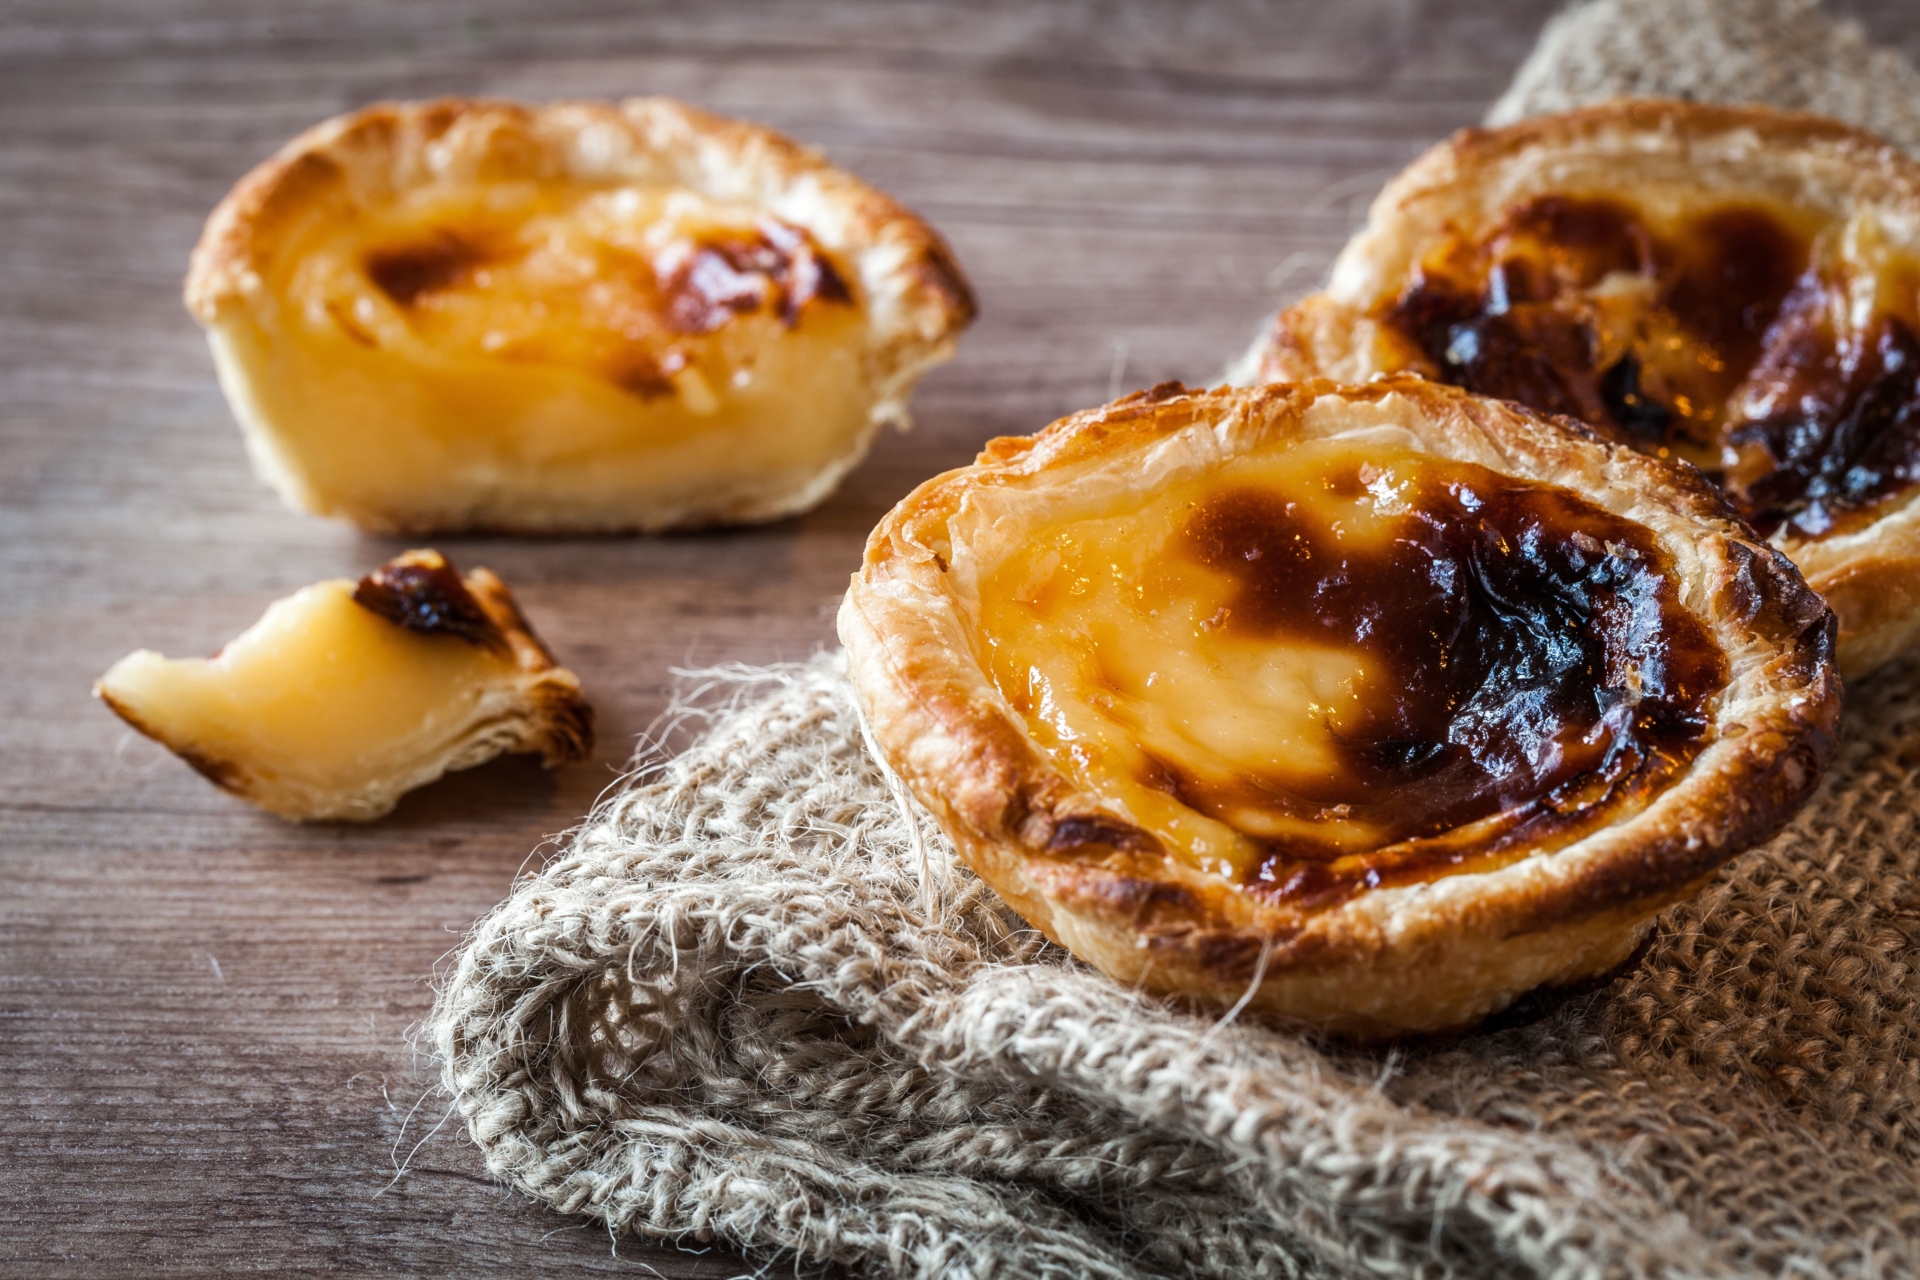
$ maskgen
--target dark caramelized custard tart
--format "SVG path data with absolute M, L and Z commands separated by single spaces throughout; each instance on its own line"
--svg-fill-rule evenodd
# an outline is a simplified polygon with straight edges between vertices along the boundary
M 1118 978 L 1221 1004 L 1261 980 L 1256 1007 L 1360 1034 L 1461 1026 L 1536 986 L 1587 977 L 1624 959 L 1659 908 L 1784 820 L 1819 777 L 1838 707 L 1829 613 L 1782 557 L 1756 543 L 1693 472 L 1567 431 L 1521 410 L 1412 378 L 1353 388 L 1324 383 L 1197 395 L 1172 386 L 1059 422 L 1036 438 L 996 441 L 974 466 L 927 482 L 878 528 L 840 617 L 851 669 L 882 753 L 954 837 L 962 856 L 1039 928 Z
M 1457 136 L 1414 165 L 1383 193 L 1367 230 L 1347 248 L 1327 291 L 1283 313 L 1251 362 L 1253 379 L 1407 371 L 1581 421 L 1641 450 L 1701 467 L 1747 521 L 1797 562 L 1840 614 L 1842 666 L 1860 673 L 1907 646 L 1920 616 L 1920 442 L 1920 168 L 1882 142 L 1826 121 L 1765 111 L 1641 101 Z

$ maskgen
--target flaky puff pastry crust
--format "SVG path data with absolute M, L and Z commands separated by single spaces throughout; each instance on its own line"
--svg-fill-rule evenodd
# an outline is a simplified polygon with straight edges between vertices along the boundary
M 1467 128 L 1427 152 L 1387 185 L 1371 206 L 1367 225 L 1339 254 L 1326 289 L 1282 311 L 1227 376 L 1235 385 L 1323 377 L 1357 382 L 1410 367 L 1403 346 L 1384 339 L 1378 310 L 1408 288 L 1425 256 L 1453 237 L 1487 230 L 1520 201 L 1568 190 L 1626 196 L 1651 183 L 1690 188 L 1730 204 L 1779 202 L 1843 219 L 1870 210 L 1889 242 L 1920 255 L 1920 165 L 1883 139 L 1829 119 L 1753 106 L 1722 106 L 1656 99 L 1624 99 L 1583 110 L 1536 118 L 1498 129 Z M 1844 675 L 1857 678 L 1910 648 L 1920 633 L 1920 492 L 1912 487 L 1879 506 L 1866 528 L 1812 540 L 1781 531 L 1772 538 L 1831 605 L 1839 620 L 1838 662 Z
M 957 334 L 975 314 L 970 287 L 941 237 L 905 207 L 781 134 L 661 97 L 612 103 L 565 102 L 539 106 L 461 99 L 375 105 L 309 129 L 241 180 L 210 216 L 185 280 L 185 304 L 208 331 L 223 387 L 243 429 L 256 470 L 293 506 L 389 533 L 484 529 L 520 532 L 643 531 L 770 520 L 816 504 L 862 456 L 880 424 L 907 425 L 907 398 L 920 375 L 951 356 Z M 732 394 L 726 382 L 694 392 L 663 378 L 638 390 L 587 370 L 445 352 L 407 335 L 406 309 L 371 293 L 369 317 L 293 295 L 303 243 L 431 189 L 456 194 L 516 184 L 522 188 L 677 191 L 776 220 L 779 235 L 804 235 L 845 304 L 858 308 L 857 371 L 842 377 L 831 414 L 819 394 L 786 394 L 770 376 L 724 429 L 712 429 L 711 404 Z M 715 316 L 724 318 L 739 282 L 722 267 Z
M 1782 556 L 1756 541 L 1697 474 L 1601 441 L 1586 429 L 1418 379 L 1401 377 L 1358 387 L 1321 382 L 1194 394 L 1173 384 L 1061 420 L 1034 437 L 993 440 L 974 464 L 923 483 L 876 528 L 838 617 L 850 671 L 879 752 L 952 837 L 962 858 L 1038 929 L 1115 978 L 1218 1008 L 1249 996 L 1252 1012 L 1365 1038 L 1466 1027 L 1538 986 L 1570 983 L 1617 967 L 1645 935 L 1656 912 L 1694 890 L 1723 862 L 1773 833 L 1814 789 L 1833 747 L 1840 704 L 1829 612 Z M 1646 807 L 1615 812 L 1576 840 L 1487 872 L 1446 874 L 1422 884 L 1368 889 L 1321 909 L 1277 905 L 1176 855 L 1075 785 L 1036 743 L 988 672 L 972 587 L 991 566 L 971 562 L 983 541 L 1005 555 L 1064 502 L 1133 501 L 1252 452 L 1383 429 L 1433 455 L 1575 489 L 1596 505 L 1645 527 L 1676 565 L 1681 602 L 1725 652 L 1729 681 L 1712 703 L 1706 746 Z

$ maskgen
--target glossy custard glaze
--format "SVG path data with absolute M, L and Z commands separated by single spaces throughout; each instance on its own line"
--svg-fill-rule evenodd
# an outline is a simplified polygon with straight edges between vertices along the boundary
M 1870 219 L 1843 224 L 1794 208 L 1752 205 L 1668 209 L 1659 215 L 1607 196 L 1549 195 L 1517 205 L 1487 234 L 1454 239 L 1423 260 L 1412 284 L 1381 311 L 1385 327 L 1413 347 L 1425 372 L 1459 386 L 1607 428 L 1646 451 L 1693 461 L 1720 481 L 1741 513 L 1763 531 L 1810 539 L 1860 526 L 1872 508 L 1920 479 L 1920 344 L 1920 278 L 1908 261 L 1887 251 Z
M 1563 841 L 1656 792 L 1705 744 L 1710 701 L 1727 679 L 1722 651 L 1678 599 L 1671 564 L 1645 530 L 1565 490 L 1379 443 L 1322 441 L 1237 459 L 1209 476 L 1162 491 L 1139 507 L 1047 527 L 981 581 L 981 623 L 994 680 L 1035 737 L 1076 783 L 1177 855 L 1271 897 L 1316 905 L 1363 888 L 1490 866 Z
M 859 336 L 859 308 L 845 274 L 807 232 L 766 213 L 712 201 L 681 190 L 502 183 L 456 193 L 424 188 L 385 208 L 371 210 L 305 255 L 293 290 L 355 342 L 374 348 L 420 342 L 445 356 L 586 370 L 641 399 L 680 396 L 696 411 L 711 410 L 735 384 L 752 378 L 760 350 L 776 345 L 842 345 Z

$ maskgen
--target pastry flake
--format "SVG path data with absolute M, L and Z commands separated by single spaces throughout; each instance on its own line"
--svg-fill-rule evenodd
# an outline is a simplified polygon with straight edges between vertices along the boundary
M 616 104 L 562 103 L 542 107 L 464 100 L 378 105 L 312 128 L 242 180 L 210 217 L 185 284 L 188 307 L 207 329 L 222 382 L 259 471 L 292 505 L 382 531 L 508 530 L 529 532 L 647 530 L 772 519 L 813 505 L 859 460 L 880 423 L 905 424 L 908 394 L 921 373 L 948 358 L 974 307 L 966 281 L 938 234 L 894 201 L 779 134 L 661 98 Z
M 1118 979 L 1215 1005 L 1231 1005 L 1258 982 L 1253 1009 L 1362 1037 L 1467 1026 L 1531 989 L 1601 974 L 1628 957 L 1659 911 L 1785 821 L 1816 783 L 1832 748 L 1840 701 L 1829 612 L 1782 556 L 1758 543 L 1696 474 L 1495 402 L 1412 377 L 1355 387 L 1322 382 L 1198 394 L 1171 385 L 1062 420 L 1035 437 L 994 441 L 974 466 L 928 481 L 877 528 L 839 616 L 850 670 L 882 756 L 951 834 L 962 857 L 1037 928 Z
M 1466 130 L 1428 153 L 1382 191 L 1366 228 L 1343 251 L 1326 290 L 1284 311 L 1242 364 L 1236 382 L 1327 376 L 1359 381 L 1383 372 L 1411 372 L 1584 421 L 1648 452 L 1697 464 L 1722 487 L 1741 515 L 1791 557 L 1840 616 L 1840 662 L 1848 675 L 1862 674 L 1906 648 L 1920 630 L 1920 284 L 1920 166 L 1882 140 L 1827 120 L 1758 108 L 1627 100 L 1495 130 Z
M 560 667 L 529 627 L 504 583 L 485 568 L 461 577 L 438 551 L 411 551 L 359 579 L 322 581 L 270 606 L 263 618 L 210 659 L 173 660 L 143 649 L 117 662 L 95 685 L 95 694 L 135 729 L 159 742 L 216 784 L 269 811 L 293 820 L 371 820 L 390 812 L 404 792 L 506 752 L 538 752 L 549 767 L 582 759 L 592 745 L 592 713 L 572 672 Z

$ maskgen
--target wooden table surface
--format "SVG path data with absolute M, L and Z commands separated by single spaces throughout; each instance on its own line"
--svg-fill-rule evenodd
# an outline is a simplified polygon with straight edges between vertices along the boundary
M 1277 303 L 1312 287 L 1383 179 L 1448 130 L 1476 120 L 1528 49 L 1551 4 L 1542 0 L 1015 4 L 332 3 L 248 5 L 197 0 L 0 2 L 0 1089 L 0 1273 L 39 1277 L 239 1271 L 731 1275 L 740 1260 L 609 1238 L 599 1225 L 546 1212 L 490 1180 L 411 1040 L 430 1004 L 436 965 L 611 780 L 685 665 L 801 658 L 832 641 L 832 611 L 871 524 L 918 479 L 965 461 L 982 442 L 1167 377 L 1208 383 Z M 299 585 L 363 572 L 403 546 L 286 510 L 253 478 L 178 284 L 202 218 L 234 179 L 299 128 L 375 99 L 453 94 L 609 97 L 659 92 L 776 125 L 899 196 L 946 231 L 984 308 L 956 361 L 924 382 L 911 435 L 887 437 L 839 491 L 810 515 L 750 531 L 657 539 L 443 540 L 449 554 L 499 571 L 596 703 L 602 735 L 593 761 L 550 775 L 523 760 L 500 761 L 421 790 L 373 826 L 288 826 L 219 792 L 91 701 L 89 681 L 129 649 L 206 654 Z M 1877 37 L 1920 53 L 1920 12 L 1907 0 L 1849 3 Z

